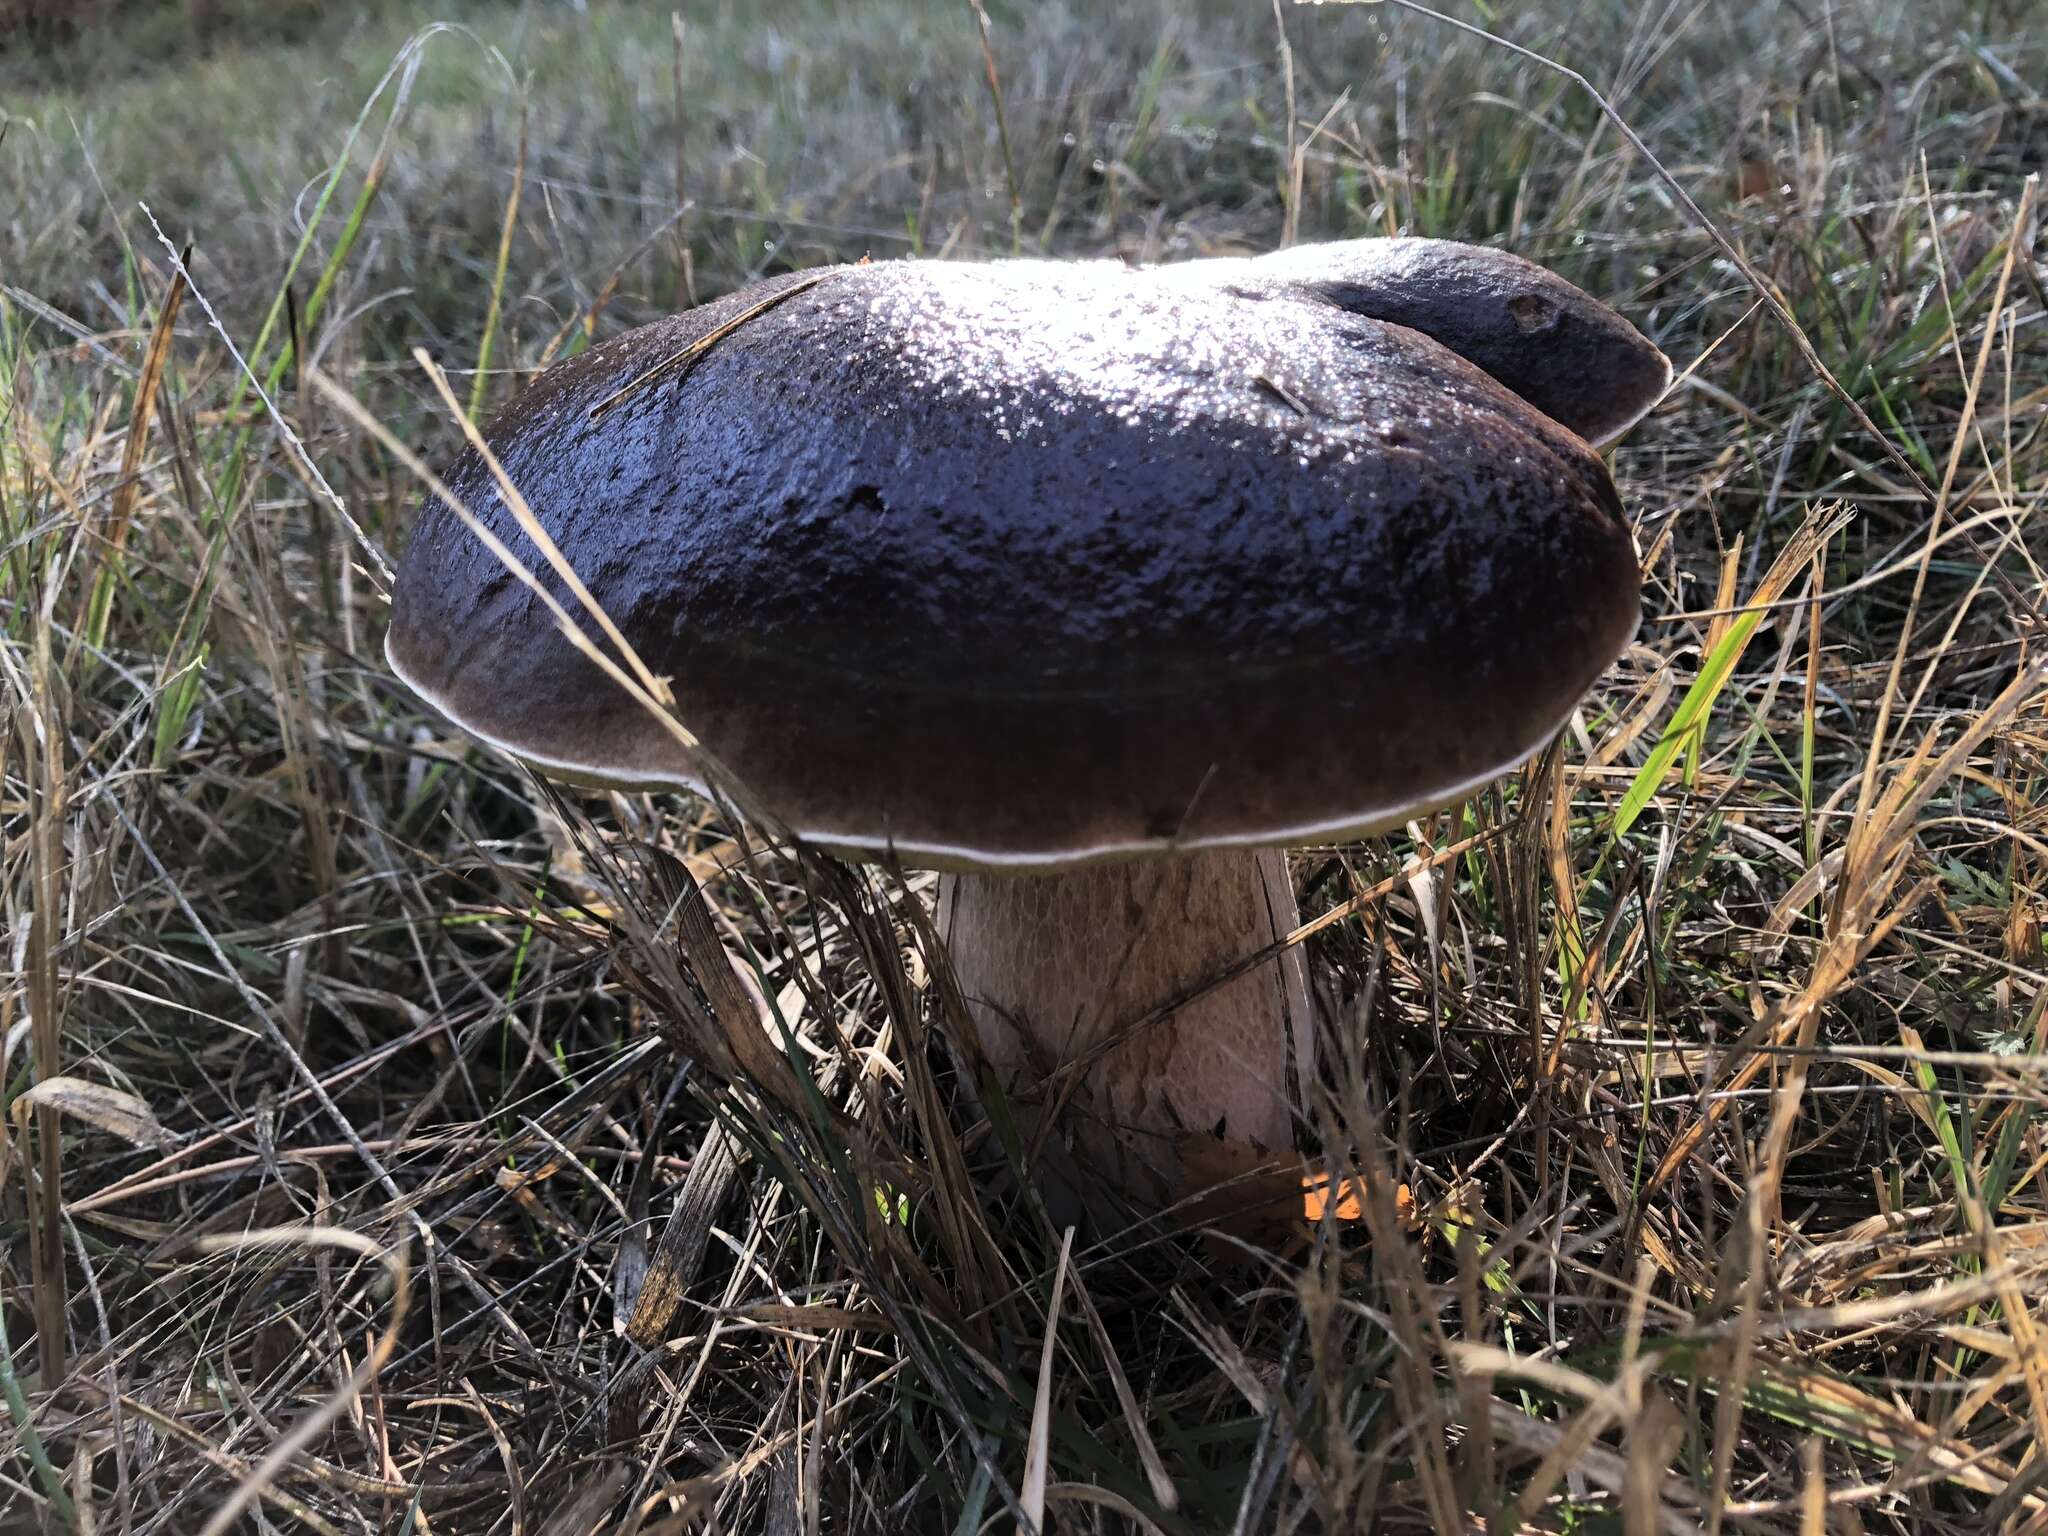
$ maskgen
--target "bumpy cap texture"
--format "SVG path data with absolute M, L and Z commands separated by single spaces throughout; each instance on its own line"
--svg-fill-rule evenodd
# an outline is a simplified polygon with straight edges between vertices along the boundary
M 1498 249 L 1436 239 L 1386 238 L 1311 245 L 1238 262 L 1191 263 L 1175 270 L 1249 292 L 1308 291 L 1352 312 L 1422 331 L 1476 365 L 1530 404 L 1596 445 L 1618 438 L 1657 403 L 1673 379 L 1670 361 L 1618 312 L 1548 270 L 1522 257 Z
M 537 516 L 652 671 L 669 677 L 681 719 L 786 829 L 826 847 L 954 868 L 1054 866 L 1175 846 L 1290 844 L 1384 828 L 1487 782 L 1543 743 L 1635 630 L 1638 566 L 1609 472 L 1584 440 L 1435 339 L 1344 307 L 1302 280 L 1244 284 L 1244 261 L 1159 269 L 1018 261 L 976 265 L 888 261 L 782 277 L 607 342 L 542 374 L 486 431 Z M 454 721 L 549 772 L 611 784 L 701 786 L 704 766 L 564 639 L 547 612 L 445 505 L 427 505 L 399 571 L 387 654 L 402 677 Z M 503 506 L 487 467 L 466 453 L 445 476 L 450 489 L 577 610 Z M 779 292 L 808 282 L 692 359 L 597 411 L 631 381 Z

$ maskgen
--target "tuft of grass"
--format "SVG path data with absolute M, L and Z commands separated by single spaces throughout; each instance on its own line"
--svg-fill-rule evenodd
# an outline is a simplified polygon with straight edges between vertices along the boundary
M 2048 154 L 2048 19 L 2022 0 L 1704 8 L 1575 0 L 1459 11 L 1528 55 L 1401 6 L 1021 5 L 668 7 L 475 0 L 278 10 L 225 0 L 210 31 L 91 38 L 0 58 L 0 614 L 0 1525 L 427 1531 L 1398 1531 L 2029 1531 L 2048 1519 L 2048 1243 L 2048 732 L 2040 498 L 2048 481 L 2048 269 L 2027 178 Z M 1184 257 L 1264 248 L 1404 231 L 1505 242 L 1621 306 L 1681 363 L 1683 383 L 1613 456 L 1646 571 L 1646 624 L 1558 743 L 1515 777 L 1396 840 L 1303 850 L 1294 863 L 1326 1038 L 1299 1140 L 1317 1214 L 1244 1233 L 1163 1220 L 1067 1243 L 1021 1179 L 1008 1107 L 961 1083 L 962 1010 L 928 917 L 929 875 L 841 866 L 720 803 L 566 794 L 478 750 L 422 711 L 382 668 L 382 550 L 403 546 L 416 475 L 539 367 L 624 326 L 774 272 L 867 255 Z M 1653 163 L 1548 59 L 1597 82 Z M 143 1110 L 60 1118 L 60 1097 Z

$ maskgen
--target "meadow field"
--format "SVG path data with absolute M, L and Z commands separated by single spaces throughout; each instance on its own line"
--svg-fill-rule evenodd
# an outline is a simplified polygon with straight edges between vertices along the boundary
M 2048 382 L 2048 259 L 2037 179 L 2048 151 L 2048 6 L 2027 0 L 1384 0 L 1046 0 L 413 0 L 48 4 L 0 3 L 0 1276 L 0 1529 L 149 1533 L 1260 1532 L 2048 1533 Z M 389 577 L 435 465 L 550 360 L 766 275 L 840 260 L 1114 256 L 1149 263 L 1396 232 L 1484 241 L 1534 258 L 1616 306 L 1674 359 L 1677 384 L 1610 457 L 1645 572 L 1641 631 L 1555 744 L 1498 786 L 1395 837 L 1292 854 L 1324 1063 L 1298 1132 L 1305 1197 L 1251 1225 L 1184 1211 L 1077 1238 L 1070 1253 L 944 1044 L 963 1025 L 928 918 L 932 874 L 838 863 L 690 797 L 577 793 L 545 784 L 427 712 L 384 666 Z

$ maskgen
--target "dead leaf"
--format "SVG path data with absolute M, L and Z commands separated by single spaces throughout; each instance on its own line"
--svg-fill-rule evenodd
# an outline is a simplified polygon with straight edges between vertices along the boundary
M 52 1076 L 32 1086 L 14 1100 L 14 1113 L 25 1125 L 29 1109 L 48 1107 L 86 1122 L 139 1147 L 162 1147 L 174 1139 L 164 1130 L 145 1101 L 132 1094 L 76 1077 Z

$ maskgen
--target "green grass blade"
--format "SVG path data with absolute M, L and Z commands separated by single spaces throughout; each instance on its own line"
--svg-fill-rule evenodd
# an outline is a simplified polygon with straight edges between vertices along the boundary
M 1614 836 L 1623 837 L 1664 783 L 1676 758 L 1700 739 L 1706 721 L 1761 621 L 1762 610 L 1754 607 L 1739 615 L 1714 647 L 1665 732 L 1631 784 L 1616 814 Z

